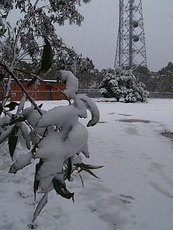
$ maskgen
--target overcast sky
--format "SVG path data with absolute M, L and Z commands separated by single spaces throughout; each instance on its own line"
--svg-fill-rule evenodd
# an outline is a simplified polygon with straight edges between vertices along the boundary
M 72 25 L 70 26 L 66 25 L 62 27 L 57 27 L 57 32 L 64 40 L 67 45 L 74 48 L 78 54 L 82 54 L 84 58 L 87 56 L 92 59 L 96 67 L 100 70 L 104 68 L 113 68 L 114 62 L 117 38 L 118 28 L 119 6 L 119 0 L 90 0 L 92 1 L 79 9 L 85 18 L 85 20 L 80 27 Z M 157 71 L 166 66 L 169 62 L 173 62 L 173 0 L 142 0 L 144 22 L 144 26 L 146 41 L 147 60 L 148 68 L 152 71 Z

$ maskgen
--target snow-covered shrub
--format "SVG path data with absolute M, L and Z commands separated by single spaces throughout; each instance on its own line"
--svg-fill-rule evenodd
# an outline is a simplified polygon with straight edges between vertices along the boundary
M 108 72 L 101 83 L 99 89 L 100 87 L 100 92 L 104 97 L 108 98 L 112 98 L 112 97 L 117 99 L 118 102 L 120 98 L 120 94 L 118 86 L 118 80 L 115 73 L 111 71 L 109 72 Z
M 99 120 L 99 111 L 95 103 L 89 97 L 82 95 L 76 95 L 78 88 L 78 80 L 70 71 L 60 70 L 62 80 L 66 82 L 66 88 L 63 93 L 69 98 L 69 105 L 61 105 L 44 112 L 41 108 L 32 106 L 26 108 L 24 107 L 26 98 L 23 98 L 20 103 L 15 103 L 10 102 L 4 109 L 1 103 L 0 132 L 0 143 L 8 142 L 10 155 L 14 159 L 16 146 L 17 146 L 21 135 L 25 141 L 28 152 L 19 156 L 12 165 L 9 170 L 10 173 L 17 173 L 17 171 L 32 163 L 32 161 L 37 159 L 40 161 L 36 164 L 34 184 L 34 191 L 35 197 L 38 190 L 43 196 L 38 205 L 34 213 L 32 222 L 34 222 L 42 209 L 46 205 L 48 198 L 48 193 L 54 189 L 60 195 L 65 198 L 74 200 L 74 194 L 68 191 L 65 181 L 68 179 L 69 181 L 74 170 L 80 171 L 84 170 L 88 172 L 92 175 L 97 176 L 90 170 L 100 167 L 83 164 L 80 154 L 82 153 L 85 157 L 89 158 L 88 143 L 88 133 L 87 129 L 79 120 L 79 118 L 87 118 L 87 110 L 89 110 L 91 114 L 91 118 L 88 123 L 87 127 L 93 126 L 97 124 Z
M 91 120 L 88 122 L 87 127 L 96 125 L 99 120 L 99 111 L 96 105 L 91 99 L 86 96 L 80 96 L 75 93 L 78 91 L 78 81 L 75 75 L 71 71 L 63 70 L 67 67 L 75 72 L 77 68 L 76 63 L 84 72 L 89 66 L 90 60 L 86 62 L 71 49 L 67 47 L 57 35 L 55 25 L 63 25 L 67 20 L 71 24 L 75 24 L 80 25 L 84 18 L 79 12 L 78 8 L 81 4 L 90 2 L 90 0 L 78 0 L 70 1 L 38 0 L 33 1 L 27 0 L 2 0 L 0 6 L 2 11 L 0 15 L 0 82 L 3 89 L 0 100 L 0 144 L 7 145 L 12 159 L 15 160 L 9 170 L 10 173 L 16 173 L 33 162 L 36 162 L 34 184 L 34 191 L 35 197 L 37 192 L 43 193 L 43 197 L 38 204 L 34 213 L 32 222 L 34 222 L 42 209 L 46 205 L 48 198 L 48 194 L 53 188 L 60 195 L 65 198 L 74 200 L 74 193 L 69 192 L 66 186 L 66 180 L 71 180 L 71 175 L 75 170 L 79 173 L 85 171 L 96 177 L 92 170 L 100 167 L 98 166 L 87 165 L 82 162 L 81 153 L 86 157 L 89 158 L 88 143 L 88 132 L 86 127 L 80 122 L 79 118 L 87 118 L 87 109 L 91 114 Z M 42 105 L 38 105 L 23 85 L 21 79 L 31 79 L 26 87 L 43 82 L 47 84 L 43 79 L 50 70 L 56 79 L 58 74 L 66 86 L 65 91 L 56 90 L 62 93 L 67 100 L 69 104 L 65 106 L 58 106 L 48 111 L 42 110 Z M 20 102 L 14 102 L 11 97 L 10 91 L 13 80 L 21 90 L 22 98 Z M 8 22 L 8 17 L 13 10 L 17 10 L 17 14 L 21 16 L 13 23 L 14 27 Z M 16 154 L 16 147 L 23 142 L 24 140 L 26 153 L 18 156 Z M 31 104 L 30 108 L 26 106 L 27 99 Z M 29 60 L 27 64 L 25 58 Z M 48 87 L 53 87 L 50 83 Z
M 146 101 L 148 94 L 148 93 L 145 89 L 145 85 L 141 82 L 137 82 L 135 76 L 129 73 L 130 74 L 119 74 L 117 75 L 115 71 L 112 70 L 107 73 L 100 85 L 100 92 L 104 97 L 109 98 L 114 98 L 118 101 L 120 100 L 126 102 L 138 102 L 136 101 L 144 102 Z

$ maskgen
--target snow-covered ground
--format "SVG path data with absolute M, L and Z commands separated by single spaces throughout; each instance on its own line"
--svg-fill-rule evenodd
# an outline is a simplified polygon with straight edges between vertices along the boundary
M 173 230 L 173 143 L 171 138 L 164 137 L 161 133 L 165 131 L 173 132 L 173 99 L 149 99 L 147 103 L 140 103 L 130 104 L 101 101 L 101 99 L 94 99 L 98 105 L 101 115 L 100 121 L 96 126 L 88 128 L 89 134 L 89 147 L 91 158 L 82 160 L 86 163 L 96 165 L 103 165 L 103 168 L 93 171 L 100 179 L 95 178 L 88 174 L 84 173 L 82 175 L 84 182 L 84 190 L 78 175 L 73 175 L 73 182 L 68 183 L 68 188 L 71 192 L 75 192 L 75 202 L 64 199 L 52 190 L 49 195 L 49 201 L 36 220 L 37 230 L 103 230 Z M 33 195 L 33 180 L 35 163 L 27 167 L 15 174 L 8 174 L 9 167 L 12 163 L 7 150 L 5 146 L 1 146 L 0 163 L 0 230 L 22 230 L 29 229 L 29 225 L 36 205 Z M 46 101 L 44 105 L 43 109 L 49 109 L 61 103 L 57 101 Z M 82 124 L 87 124 L 87 120 L 82 120 Z M 17 151 L 22 152 L 19 146 Z

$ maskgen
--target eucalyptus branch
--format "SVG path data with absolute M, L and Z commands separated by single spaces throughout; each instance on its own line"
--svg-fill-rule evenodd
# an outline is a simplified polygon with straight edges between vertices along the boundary
M 17 78 L 13 72 L 14 71 L 12 71 L 4 64 L 0 63 L 0 66 L 4 68 L 5 71 L 9 73 L 12 78 L 14 79 L 17 84 L 25 94 L 28 98 L 28 99 L 35 108 L 39 113 L 41 116 L 42 114 L 42 113 L 40 109 L 32 98 L 25 89 L 23 85 L 21 83 Z

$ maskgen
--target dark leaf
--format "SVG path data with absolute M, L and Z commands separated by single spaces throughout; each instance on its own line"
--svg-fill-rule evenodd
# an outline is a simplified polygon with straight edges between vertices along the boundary
M 17 137 L 16 134 L 18 130 L 19 129 L 15 126 L 14 126 L 10 134 L 9 133 L 8 142 L 10 155 L 13 159 L 14 151 L 15 151 L 18 139 L 18 135 Z
M 37 107 L 42 108 L 43 104 L 42 102 L 41 104 Z
M 2 73 L 0 73 L 0 83 L 5 77 L 6 76 Z
M 71 158 L 68 158 L 68 162 L 67 173 L 67 178 L 70 182 L 70 180 L 72 172 L 72 162 Z
M 35 211 L 33 217 L 32 222 L 34 222 L 41 211 L 47 203 L 48 199 L 48 193 L 45 193 L 37 206 L 36 210 Z
M 46 73 L 51 67 L 53 59 L 53 55 L 52 48 L 49 42 L 45 37 L 44 39 L 45 45 L 44 45 L 42 58 L 41 63 L 41 67 L 38 72 L 37 74 L 39 75 L 41 73 Z
M 91 165 L 87 164 L 89 165 L 82 163 L 78 164 L 75 165 L 78 167 L 79 167 L 83 169 L 98 169 L 103 167 L 105 166 L 99 166 Z
M 37 79 L 38 78 L 34 78 L 30 81 L 29 81 L 27 85 L 26 86 L 26 87 L 30 87 L 30 86 L 34 85 Z
M 35 169 L 35 173 L 34 184 L 33 188 L 34 186 L 34 196 L 36 200 L 36 193 L 38 190 L 39 185 L 39 181 L 37 177 L 38 173 L 39 170 L 43 163 L 44 162 L 40 159 L 39 163 L 36 164 Z
M 11 111 L 15 109 L 15 107 L 19 105 L 19 103 L 15 102 L 10 102 L 10 103 L 4 106 L 4 107 L 9 108 L 9 111 Z
M 0 105 L 0 116 L 3 111 L 3 106 L 1 102 Z
M 91 170 L 85 168 L 81 168 L 78 172 L 84 171 L 95 177 L 99 179 L 99 177 L 94 174 Z
M 71 199 L 71 197 L 74 202 L 74 193 L 70 193 L 67 189 L 65 183 L 61 183 L 63 182 L 59 180 L 54 177 L 52 181 L 53 182 L 53 186 L 56 192 L 63 197 L 67 199 Z
M 79 164 L 76 164 L 76 167 L 81 169 L 78 170 L 79 174 L 81 171 L 84 171 L 95 177 L 99 179 L 100 178 L 96 176 L 90 169 L 98 169 L 103 167 L 104 166 L 99 166 L 87 165 L 83 163 Z

